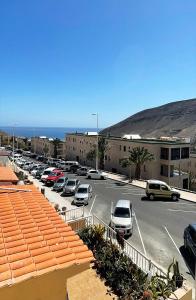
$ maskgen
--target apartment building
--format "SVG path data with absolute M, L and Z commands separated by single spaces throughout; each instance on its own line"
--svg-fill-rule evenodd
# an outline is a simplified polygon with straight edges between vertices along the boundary
M 55 150 L 54 139 L 52 138 L 48 138 L 45 136 L 42 136 L 38 137 L 32 137 L 31 140 L 31 151 L 37 154 L 42 155 L 49 157 L 53 157 L 55 154 Z M 66 154 L 65 150 L 66 150 L 64 141 L 59 141 L 57 145 L 56 152 L 57 150 L 57 157 L 65 158 Z
M 135 166 L 123 168 L 121 165 L 121 159 L 129 157 L 129 151 L 136 147 L 144 147 L 151 153 L 154 155 L 154 160 L 150 162 L 146 162 L 142 167 L 141 172 L 141 179 L 145 180 L 152 178 L 164 181 L 173 186 L 187 188 L 189 187 L 188 172 L 183 171 L 185 165 L 190 169 L 190 143 L 185 140 L 147 139 L 136 139 L 138 140 L 116 137 L 106 137 L 107 147 L 104 157 L 104 162 L 105 170 L 118 173 L 124 174 L 133 178 L 134 178 Z M 95 161 L 87 161 L 87 153 L 96 147 L 97 140 L 97 136 L 93 135 L 93 136 L 85 134 L 68 134 L 66 140 L 66 147 L 67 159 L 76 160 L 83 164 L 89 165 L 95 167 Z

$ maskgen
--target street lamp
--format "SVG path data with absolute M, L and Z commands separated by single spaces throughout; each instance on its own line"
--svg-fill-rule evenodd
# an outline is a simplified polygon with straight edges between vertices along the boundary
M 98 127 L 98 113 L 94 113 L 91 115 L 95 115 L 96 117 L 97 123 L 96 121 L 97 125 L 97 136 L 96 151 L 96 170 L 98 170 L 98 162 L 99 150 L 99 146 L 98 141 L 99 143 Z

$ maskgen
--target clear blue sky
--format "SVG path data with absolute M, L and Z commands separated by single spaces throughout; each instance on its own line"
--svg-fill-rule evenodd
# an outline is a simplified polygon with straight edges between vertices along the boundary
M 98 111 L 100 127 L 105 127 L 113 124 L 141 110 L 178 100 L 196 97 L 196 0 L 126 0 L 122 1 L 110 0 L 36 0 L 30 1 L 22 0 L 1 1 L 0 8 L 0 125 L 37 126 L 88 127 L 96 127 L 96 117 L 90 114 Z

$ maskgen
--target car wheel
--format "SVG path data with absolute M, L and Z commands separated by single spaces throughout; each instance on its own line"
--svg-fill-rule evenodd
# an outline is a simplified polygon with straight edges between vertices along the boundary
M 91 176 L 86 177 L 89 179 L 91 179 Z
M 101 180 L 104 180 L 104 176 L 101 176 Z
M 171 198 L 173 201 L 177 201 L 178 200 L 178 196 L 175 194 L 173 194 Z
M 154 194 L 149 194 L 149 198 L 150 200 L 154 200 Z

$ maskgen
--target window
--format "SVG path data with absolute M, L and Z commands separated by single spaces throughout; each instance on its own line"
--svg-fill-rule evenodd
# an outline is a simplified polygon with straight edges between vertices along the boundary
M 123 147 L 124 152 L 126 152 L 126 146 Z
M 184 147 L 186 148 L 181 148 L 181 159 L 189 158 L 189 147 Z
M 149 189 L 160 190 L 160 185 L 158 184 L 149 184 Z
M 121 152 L 121 150 L 122 146 L 120 144 L 119 148 Z
M 174 177 L 174 166 L 172 165 L 170 165 L 170 177 Z
M 162 159 L 168 160 L 169 158 L 169 148 L 162 148 L 161 146 L 161 150 L 160 157 Z
M 105 160 L 107 160 L 107 155 L 105 155 Z
M 180 159 L 180 148 L 172 148 L 171 151 L 171 160 L 176 160 Z
M 161 189 L 164 191 L 168 191 L 168 187 L 164 185 L 161 185 Z
M 146 172 L 146 166 L 144 164 L 144 172 Z
M 161 165 L 161 170 L 160 174 L 163 176 L 168 177 L 168 166 L 166 165 Z
M 196 232 L 191 226 L 189 229 L 190 235 L 194 243 L 196 243 Z

